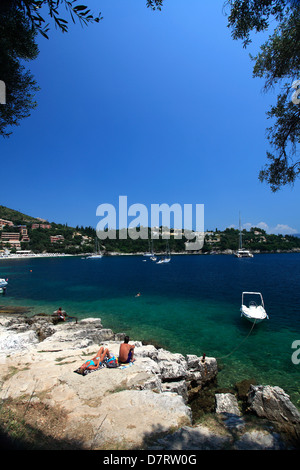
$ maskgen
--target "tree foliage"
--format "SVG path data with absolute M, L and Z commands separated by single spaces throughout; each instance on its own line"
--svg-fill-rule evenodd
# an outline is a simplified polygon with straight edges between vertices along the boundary
M 64 33 L 68 31 L 70 19 L 74 24 L 78 22 L 83 26 L 93 23 L 98 23 L 103 19 L 100 12 L 96 15 L 92 14 L 88 6 L 80 4 L 78 0 L 0 0 L 0 79 L 6 83 L 6 105 L 0 105 L 0 135 L 7 138 L 11 133 L 12 126 L 19 125 L 21 119 L 28 117 L 37 104 L 34 97 L 39 88 L 30 72 L 26 70 L 22 62 L 35 59 L 39 53 L 35 40 L 37 33 L 49 40 L 50 23 L 46 19 L 47 15 L 58 30 Z M 146 0 L 147 7 L 153 10 L 160 10 L 164 0 Z M 63 8 L 66 13 L 65 17 L 62 12 Z
M 0 8 L 0 13 L 5 14 L 13 14 L 17 11 L 21 12 L 31 26 L 31 28 L 40 33 L 48 39 L 49 23 L 46 23 L 45 14 L 48 14 L 57 28 L 64 32 L 68 32 L 68 20 L 62 17 L 61 12 L 61 7 L 65 7 L 66 11 L 74 24 L 78 21 L 82 25 L 86 25 L 90 23 L 96 22 L 98 23 L 102 18 L 100 13 L 96 16 L 92 15 L 90 9 L 85 5 L 78 5 L 78 0 L 1 0 L 3 3 Z
M 292 101 L 292 96 L 295 91 L 292 87 L 293 82 L 300 78 L 300 2 L 291 0 L 228 0 L 225 4 L 225 11 L 229 9 L 228 26 L 231 30 L 233 39 L 241 39 L 245 48 L 251 43 L 251 32 L 268 31 L 271 23 L 276 26 L 274 31 L 265 43 L 261 45 L 260 52 L 255 56 L 250 58 L 254 61 L 253 76 L 265 79 L 264 91 L 279 88 L 276 104 L 271 107 L 267 114 L 268 118 L 272 121 L 272 125 L 267 129 L 267 138 L 271 147 L 271 151 L 267 151 L 267 163 L 259 174 L 259 179 L 268 183 L 273 191 L 276 191 L 286 184 L 293 184 L 300 173 L 300 163 L 297 152 L 297 147 L 300 141 L 300 105 Z
M 12 133 L 9 130 L 11 126 L 18 125 L 20 120 L 30 115 L 31 110 L 35 108 L 36 104 L 34 100 L 34 96 L 38 89 L 36 82 L 31 74 L 21 62 L 35 59 L 38 54 L 38 48 L 35 42 L 35 32 L 30 26 L 29 22 L 20 11 L 16 11 L 14 15 L 2 15 L 0 26 L 0 79 L 3 80 L 6 86 L 6 105 L 0 105 L 0 135 L 7 137 Z
M 0 135 L 7 138 L 12 132 L 12 127 L 20 124 L 20 120 L 28 117 L 37 104 L 34 98 L 36 93 L 40 89 L 30 71 L 25 69 L 25 63 L 36 58 L 39 54 L 36 38 L 38 32 L 48 39 L 49 23 L 46 23 L 44 16 L 47 12 L 60 32 L 68 32 L 68 21 L 61 16 L 59 9 L 64 6 L 71 19 L 75 23 L 77 19 L 83 25 L 101 20 L 100 14 L 94 17 L 86 6 L 78 4 L 78 0 L 1 0 L 0 7 L 0 79 L 6 84 L 6 104 L 0 105 Z
M 147 7 L 152 9 L 153 10 L 161 10 L 163 4 L 163 0 L 147 0 Z

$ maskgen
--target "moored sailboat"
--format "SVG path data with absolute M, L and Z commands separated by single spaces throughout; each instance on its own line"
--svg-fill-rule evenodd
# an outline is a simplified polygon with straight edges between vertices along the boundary
M 162 264 L 169 263 L 171 261 L 171 257 L 169 247 L 167 243 L 166 253 L 165 256 L 160 259 L 155 263 L 158 264 Z
M 95 244 L 95 253 L 86 257 L 86 259 L 98 259 L 103 257 L 103 255 L 102 255 L 100 247 L 98 243 L 98 239 L 96 237 Z
M 253 254 L 248 250 L 242 246 L 242 236 L 241 223 L 241 219 L 239 216 L 239 247 L 235 254 L 236 257 L 241 258 L 253 258 Z

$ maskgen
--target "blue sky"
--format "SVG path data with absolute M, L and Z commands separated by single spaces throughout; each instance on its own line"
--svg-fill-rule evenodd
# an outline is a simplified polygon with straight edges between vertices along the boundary
M 97 225 L 96 209 L 99 204 L 108 203 L 118 206 L 119 195 L 127 195 L 129 205 L 140 202 L 150 208 L 150 204 L 205 204 L 205 230 L 224 229 L 229 226 L 237 226 L 240 212 L 243 224 L 258 225 L 274 233 L 300 232 L 299 202 L 300 190 L 299 182 L 274 194 L 267 185 L 258 182 L 258 173 L 266 161 L 267 142 L 265 131 L 270 124 L 265 113 L 276 98 L 276 92 L 262 93 L 263 81 L 252 77 L 252 64 L 248 54 L 257 51 L 263 36 L 255 35 L 253 44 L 245 51 L 241 42 L 232 40 L 222 8 L 224 1 L 166 0 L 162 11 L 153 12 L 145 7 L 146 1 L 124 0 L 85 0 L 94 13 L 101 11 L 103 19 L 100 23 L 86 27 L 70 24 L 69 33 L 63 34 L 51 27 L 49 40 L 40 37 L 38 41 L 40 52 L 38 59 L 28 64 L 41 89 L 37 94 L 38 108 L 13 131 L 11 138 L 0 141 L 2 166 L 1 189 L 1 204 L 31 215 L 74 226 Z

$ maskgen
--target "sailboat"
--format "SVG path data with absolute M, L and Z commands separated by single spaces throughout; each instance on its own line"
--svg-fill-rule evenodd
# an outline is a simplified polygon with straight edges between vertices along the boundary
M 95 242 L 95 253 L 91 255 L 86 257 L 86 259 L 97 259 L 102 258 L 103 254 L 102 256 L 101 250 L 99 245 L 98 247 L 98 240 L 96 237 Z
M 241 258 L 249 257 L 253 258 L 253 254 L 248 250 L 242 247 L 242 238 L 241 223 L 241 219 L 239 216 L 239 247 L 235 254 L 236 257 Z
M 152 257 L 154 256 L 153 249 L 153 240 L 152 243 L 152 249 L 150 249 L 150 239 L 148 243 L 149 249 L 148 247 L 148 252 L 145 252 L 143 255 L 143 256 L 148 257 Z
M 153 245 L 153 239 L 151 242 L 151 248 L 152 246 L 151 251 L 151 255 L 150 259 L 153 261 L 156 261 L 157 259 L 157 258 L 154 252 Z
M 166 254 L 165 256 L 157 261 L 156 264 L 162 264 L 169 263 L 171 261 L 171 257 L 169 247 L 167 242 Z
M 149 258 L 153 261 L 156 261 L 157 258 L 154 253 L 153 246 L 153 241 L 152 239 L 151 250 L 150 249 L 150 239 L 149 241 L 149 247 L 148 252 L 146 252 L 142 255 L 145 257 L 151 257 Z M 144 259 L 143 261 L 145 261 Z
M 149 245 L 148 252 L 145 252 L 143 255 L 143 256 L 148 257 L 150 257 L 152 254 L 150 250 L 150 239 L 148 243 Z

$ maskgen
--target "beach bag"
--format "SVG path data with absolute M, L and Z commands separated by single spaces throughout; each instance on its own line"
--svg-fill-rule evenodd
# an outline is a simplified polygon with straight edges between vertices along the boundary
M 108 359 L 106 363 L 106 367 L 110 368 L 114 368 L 118 367 L 118 358 L 117 358 L 114 356 L 112 356 L 112 357 Z

